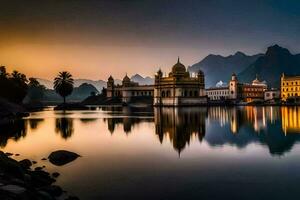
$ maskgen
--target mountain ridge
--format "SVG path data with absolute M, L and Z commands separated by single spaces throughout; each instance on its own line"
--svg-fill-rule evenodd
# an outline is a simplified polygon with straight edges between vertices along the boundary
M 231 55 L 225 56 L 220 55 L 210 54 L 200 61 L 188 67 L 188 71 L 191 72 L 197 72 L 200 70 L 202 70 L 206 76 L 206 86 L 208 87 L 215 86 L 216 82 L 222 81 L 227 82 L 233 72 L 238 73 L 240 72 L 247 67 L 263 54 L 257 54 L 249 56 L 244 53 L 240 51 L 235 52 L 237 53 Z
M 251 64 L 241 72 L 237 75 L 239 79 L 244 82 L 249 82 L 253 80 L 256 75 L 258 75 L 260 79 L 265 80 L 270 87 L 275 87 L 279 88 L 280 84 L 280 77 L 282 73 L 289 75 L 295 75 L 300 74 L 300 54 L 293 55 L 288 49 L 275 44 L 275 45 L 268 47 L 266 53 L 262 56 L 258 58 L 255 62 Z

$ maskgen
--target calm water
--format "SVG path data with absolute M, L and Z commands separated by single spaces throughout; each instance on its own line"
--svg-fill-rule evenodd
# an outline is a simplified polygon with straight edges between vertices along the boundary
M 232 108 L 218 107 L 210 108 L 171 108 L 137 111 L 133 111 L 127 108 L 99 108 L 88 111 L 72 111 L 64 112 L 49 110 L 32 113 L 31 116 L 17 123 L 12 127 L 5 127 L 0 130 L 0 144 L 3 151 L 22 154 L 15 159 L 29 158 L 38 161 L 37 166 L 45 165 L 48 171 L 52 172 L 56 171 L 61 173 L 57 183 L 72 194 L 76 195 L 83 199 L 219 199 L 298 199 L 300 192 L 299 188 L 300 182 L 300 107 L 236 107 Z M 64 149 L 76 152 L 83 156 L 73 162 L 59 167 L 40 159 L 48 156 L 51 151 Z

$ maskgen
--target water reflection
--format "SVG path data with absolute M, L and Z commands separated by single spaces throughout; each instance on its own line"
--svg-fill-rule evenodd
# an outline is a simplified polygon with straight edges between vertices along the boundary
M 155 120 L 155 131 L 158 136 L 160 142 L 163 143 L 164 137 L 168 136 L 173 145 L 174 149 L 179 153 L 184 149 L 186 145 L 190 143 L 192 137 L 197 137 L 200 143 L 202 141 L 205 135 L 205 121 L 207 113 L 207 108 L 155 108 L 154 112 Z
M 118 118 L 120 117 L 114 118 L 104 118 L 103 120 L 106 124 L 107 122 L 107 127 L 111 134 L 112 134 L 115 132 L 115 128 L 119 125 L 122 125 L 123 127 L 123 131 L 127 134 L 129 134 L 134 126 L 142 122 L 153 122 L 153 119 L 147 118 L 136 118 L 125 116 L 127 117 Z
M 23 120 L 18 120 L 1 126 L 0 129 L 0 147 L 2 147 L 2 148 L 6 146 L 9 139 L 11 139 L 15 141 L 18 141 L 21 137 L 25 137 L 27 134 L 26 122 Z
M 292 133 L 300 133 L 300 108 L 298 107 L 283 107 L 281 108 L 282 122 L 282 127 L 283 131 L 285 134 Z
M 148 127 L 157 137 L 157 142 L 164 143 L 171 143 L 175 151 L 179 153 L 186 149 L 193 142 L 201 145 L 204 143 L 213 148 L 228 146 L 234 146 L 241 150 L 251 144 L 255 144 L 267 148 L 271 155 L 283 155 L 291 150 L 300 139 L 300 111 L 300 107 L 252 107 L 230 107 L 166 108 L 142 109 L 123 107 L 112 108 L 108 107 L 99 110 L 84 112 L 77 111 L 65 113 L 46 111 L 31 115 L 34 117 L 13 122 L 5 126 L 0 127 L 0 146 L 5 147 L 9 139 L 16 141 L 27 135 L 28 129 L 33 130 L 38 130 L 46 127 L 50 134 L 53 132 L 58 133 L 65 140 L 72 137 L 76 126 L 80 130 L 85 128 L 96 127 L 101 123 L 112 135 L 120 127 L 125 134 L 130 134 L 136 126 L 154 125 Z M 81 121 L 77 125 L 76 121 Z M 50 121 L 52 125 L 48 125 Z
M 33 118 L 28 120 L 27 120 L 29 124 L 31 129 L 37 129 L 40 124 L 45 120 L 43 119 L 37 119 Z
M 72 118 L 68 118 L 62 117 L 64 118 L 59 118 L 55 120 L 55 132 L 60 134 L 62 138 L 67 139 L 71 137 L 74 131 L 73 123 L 73 119 Z

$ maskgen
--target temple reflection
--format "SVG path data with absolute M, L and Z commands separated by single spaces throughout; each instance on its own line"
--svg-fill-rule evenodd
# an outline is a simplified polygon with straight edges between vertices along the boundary
M 201 142 L 205 135 L 205 123 L 207 112 L 207 108 L 202 107 L 198 108 L 171 108 L 166 107 L 162 108 L 154 108 L 155 126 L 155 131 L 158 136 L 160 142 L 162 143 L 166 135 L 172 143 L 174 149 L 180 153 L 184 149 L 187 143 L 188 145 L 192 138 L 198 138 L 199 142 Z
M 123 126 L 123 131 L 127 134 L 129 134 L 134 126 L 140 123 L 145 122 L 153 122 L 153 109 L 152 107 L 142 108 L 120 107 L 105 107 L 102 109 L 108 113 L 108 114 L 112 116 L 113 117 L 105 118 L 103 120 L 106 124 L 107 122 L 108 129 L 112 135 L 114 133 L 116 126 L 121 125 Z

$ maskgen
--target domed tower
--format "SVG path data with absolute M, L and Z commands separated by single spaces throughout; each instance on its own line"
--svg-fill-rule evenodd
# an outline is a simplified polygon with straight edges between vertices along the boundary
M 205 96 L 205 80 L 204 76 L 205 78 L 203 71 L 199 70 L 197 74 L 198 82 L 199 80 L 200 88 L 199 95 L 201 96 Z
M 181 63 L 180 62 L 179 56 L 177 62 L 172 68 L 172 70 L 169 75 L 174 77 L 185 76 L 189 76 L 189 74 L 186 70 L 186 67 Z
M 111 75 L 108 79 L 107 84 L 107 97 L 113 97 L 114 95 L 114 80 L 112 76 Z
M 163 75 L 162 71 L 161 70 L 160 68 L 155 75 L 155 83 L 158 83 L 161 79 Z
M 127 87 L 130 86 L 130 81 L 131 83 L 129 76 L 128 78 L 127 73 L 123 79 L 122 83 L 123 87 Z
M 229 98 L 232 99 L 237 99 L 238 97 L 238 81 L 237 77 L 235 73 L 233 73 L 231 77 L 231 80 L 229 82 Z

